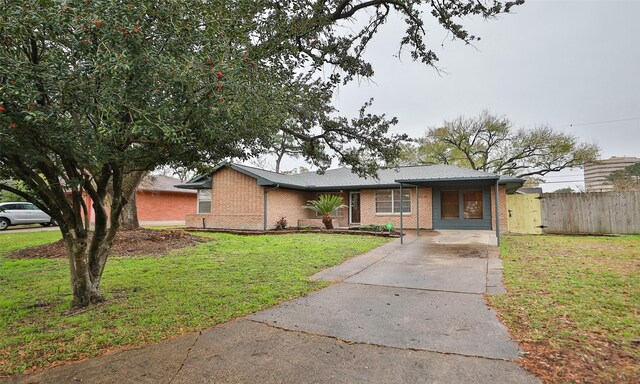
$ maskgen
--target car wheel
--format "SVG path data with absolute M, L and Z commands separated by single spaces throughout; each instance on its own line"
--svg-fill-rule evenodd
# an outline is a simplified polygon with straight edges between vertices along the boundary
M 45 227 L 49 227 L 51 224 L 51 222 L 46 222 L 48 223 L 40 223 L 41 226 Z
M 10 224 L 10 221 L 8 219 L 4 218 L 0 218 L 0 230 L 4 230 L 8 228 Z

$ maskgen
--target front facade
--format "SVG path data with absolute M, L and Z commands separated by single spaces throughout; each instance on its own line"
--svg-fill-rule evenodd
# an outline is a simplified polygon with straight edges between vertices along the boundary
M 317 199 L 320 194 L 334 194 L 342 196 L 347 207 L 333 212 L 334 227 L 356 227 L 391 223 L 397 228 L 420 229 L 496 229 L 495 215 L 496 184 L 499 188 L 498 199 L 501 231 L 506 231 L 506 194 L 520 186 L 523 182 L 518 179 L 501 179 L 496 175 L 444 165 L 407 167 L 379 170 L 378 179 L 361 178 L 345 168 L 328 170 L 322 176 L 312 172 L 296 175 L 284 175 L 237 164 L 225 164 L 216 168 L 211 175 L 200 176 L 178 187 L 198 190 L 197 213 L 186 216 L 186 225 L 191 227 L 237 229 L 273 229 L 280 218 L 285 217 L 290 227 L 322 227 L 321 218 L 313 211 L 303 208 L 309 200 Z

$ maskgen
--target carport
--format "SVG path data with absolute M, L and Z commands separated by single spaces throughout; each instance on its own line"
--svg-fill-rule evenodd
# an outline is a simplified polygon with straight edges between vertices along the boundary
M 420 233 L 419 192 L 420 187 L 430 187 L 433 193 L 432 204 L 432 211 L 434 216 L 433 229 L 450 229 L 454 228 L 463 229 L 491 229 L 491 219 L 495 216 L 495 228 L 497 243 L 500 244 L 500 213 L 499 184 L 507 184 L 515 179 L 507 178 L 501 179 L 499 175 L 477 176 L 444 180 L 440 178 L 436 179 L 398 179 L 394 181 L 400 185 L 400 206 L 402 206 L 403 189 L 410 188 L 415 188 L 416 220 L 416 229 L 418 237 Z M 400 210 L 400 236 L 401 244 L 404 244 L 404 217 L 403 210 Z M 491 186 L 495 186 L 495 210 L 491 213 L 490 190 Z M 469 200 L 465 200 L 469 194 Z M 436 214 L 440 215 L 436 220 Z M 451 224 L 451 228 L 446 227 Z

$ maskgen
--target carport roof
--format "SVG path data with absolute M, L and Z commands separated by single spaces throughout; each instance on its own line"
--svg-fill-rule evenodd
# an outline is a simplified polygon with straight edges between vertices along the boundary
M 472 181 L 494 182 L 498 180 L 500 184 L 507 184 L 507 189 L 521 186 L 524 180 L 511 177 L 501 177 L 496 174 L 442 164 L 398 167 L 398 168 L 379 169 L 377 178 L 357 176 L 348 168 L 329 169 L 323 175 L 316 172 L 307 172 L 293 175 L 281 174 L 245 165 L 230 163 L 223 163 L 213 169 L 212 174 L 224 167 L 228 167 L 253 178 L 257 180 L 258 185 L 269 186 L 276 186 L 307 190 L 327 190 L 373 188 L 397 188 L 401 183 L 427 185 L 445 182 Z M 202 175 L 176 187 L 190 189 L 211 188 L 211 177 L 207 175 Z

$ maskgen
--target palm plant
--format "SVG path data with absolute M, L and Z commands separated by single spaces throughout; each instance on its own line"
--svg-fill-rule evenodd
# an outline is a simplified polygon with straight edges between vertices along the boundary
M 317 200 L 309 200 L 307 205 L 302 208 L 310 209 L 322 215 L 322 221 L 327 229 L 333 229 L 331 213 L 336 210 L 347 206 L 343 204 L 343 199 L 341 196 L 333 195 L 320 195 Z

